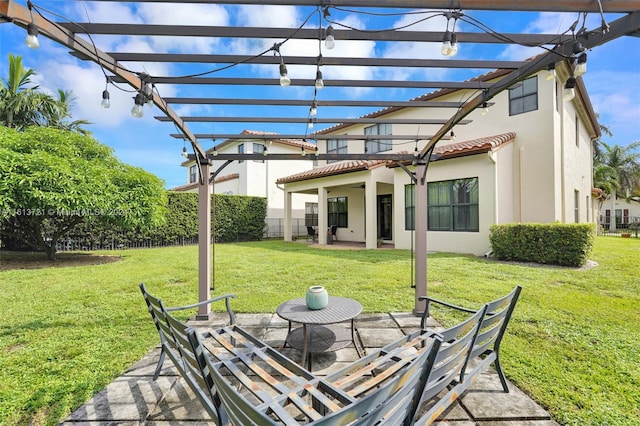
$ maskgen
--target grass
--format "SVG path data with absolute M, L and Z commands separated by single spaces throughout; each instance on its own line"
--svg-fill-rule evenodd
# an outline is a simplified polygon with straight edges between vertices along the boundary
M 598 237 L 592 257 L 600 266 L 583 270 L 502 263 L 469 256 L 449 254 L 428 255 L 429 295 L 474 307 L 511 290 L 518 283 L 524 290 L 502 347 L 503 366 L 508 377 L 552 413 L 558 423 L 570 425 L 640 425 L 640 280 L 639 276 L 640 240 Z M 192 303 L 197 299 L 197 247 L 125 250 L 119 262 L 88 266 L 0 271 L 0 425 L 55 425 L 157 345 L 157 337 L 137 286 L 142 281 L 169 305 Z M 367 312 L 410 311 L 413 307 L 408 250 L 345 251 L 323 250 L 295 243 L 263 242 L 215 246 L 216 293 L 236 293 L 233 308 L 238 312 L 274 312 L 279 303 L 304 293 L 310 285 L 324 285 L 332 295 L 348 296 L 359 300 Z

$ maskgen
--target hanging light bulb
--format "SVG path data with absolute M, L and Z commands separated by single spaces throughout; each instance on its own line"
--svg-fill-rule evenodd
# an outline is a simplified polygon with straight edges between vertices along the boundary
M 486 101 L 482 103 L 482 110 L 481 115 L 487 115 L 489 111 L 488 104 Z
M 317 116 L 317 103 L 315 99 L 312 103 L 310 110 L 310 116 L 313 117 Z
M 450 140 L 453 142 L 457 141 L 456 140 L 456 136 L 453 130 L 452 132 L 451 130 L 450 135 Z
M 335 46 L 334 28 L 330 25 L 329 25 L 326 30 L 325 45 L 326 48 L 330 50 L 334 48 Z
M 312 118 L 309 118 L 308 123 L 308 128 L 311 129 L 314 127 L 314 123 Z
M 286 65 L 282 62 L 281 61 L 279 69 L 280 73 L 280 85 L 283 87 L 290 86 L 291 82 L 290 78 L 288 77 L 288 73 Z
M 304 147 L 305 146 L 301 146 L 301 156 L 304 157 L 306 156 L 306 151 Z
M 553 80 L 556 78 L 556 74 L 555 63 L 553 63 L 553 62 L 549 64 L 547 68 L 546 80 Z
M 575 95 L 575 89 L 576 81 L 574 77 L 573 76 L 566 80 L 563 95 L 563 99 L 566 101 L 570 101 L 574 99 Z
M 145 100 L 144 96 L 142 93 L 138 93 L 135 98 L 134 102 L 134 106 L 131 111 L 132 116 L 136 118 L 140 118 L 143 117 L 144 113 L 143 107 Z
M 449 30 L 446 30 L 444 34 L 441 49 L 441 54 L 445 56 L 449 56 L 451 52 L 452 48 L 451 39 L 451 34 Z
M 217 146 L 214 146 L 213 150 L 211 154 L 215 157 L 218 156 Z
M 315 88 L 319 90 L 323 88 L 324 87 L 323 76 L 322 78 L 322 73 L 319 68 L 316 73 Z
M 417 145 L 416 146 L 414 149 L 413 157 L 414 155 L 414 157 L 418 157 L 419 155 L 419 151 Z
M 577 78 L 577 76 L 581 76 L 585 74 L 587 70 L 587 55 L 586 53 L 582 53 L 577 59 L 577 63 L 575 68 L 574 70 L 574 74 Z
M 188 158 L 188 152 L 186 146 L 183 146 L 182 154 L 181 154 L 183 158 Z
M 33 23 L 29 23 L 27 27 L 27 36 L 25 42 L 28 48 L 37 49 L 40 47 L 38 36 L 38 30 L 37 26 Z
M 268 156 L 268 152 L 267 147 L 266 145 L 263 145 L 263 150 L 262 154 L 264 157 Z
M 102 95 L 101 106 L 106 109 L 108 109 L 110 106 L 110 95 L 107 89 L 105 87 L 105 89 L 102 93 Z
M 458 51 L 458 45 L 456 32 L 451 34 L 451 38 L 450 45 L 451 43 L 451 48 L 449 52 L 448 56 L 452 57 L 456 55 Z

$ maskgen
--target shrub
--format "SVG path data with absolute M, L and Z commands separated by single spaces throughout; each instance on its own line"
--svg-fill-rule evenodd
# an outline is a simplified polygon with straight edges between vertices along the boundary
M 490 230 L 490 241 L 493 253 L 496 258 L 506 260 L 513 260 L 570 266 L 580 266 L 585 264 L 592 250 L 595 234 L 595 230 L 593 224 L 555 224 L 515 224 L 493 225 Z

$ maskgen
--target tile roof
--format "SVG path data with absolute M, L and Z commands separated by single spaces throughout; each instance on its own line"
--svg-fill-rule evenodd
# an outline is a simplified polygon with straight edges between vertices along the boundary
M 498 147 L 503 144 L 514 140 L 516 136 L 516 132 L 508 132 L 508 133 L 465 141 L 464 141 L 438 146 L 434 149 L 434 153 L 439 155 L 438 161 L 439 160 L 488 152 Z
M 382 166 L 395 167 L 397 162 L 387 160 L 352 160 L 334 163 L 290 176 L 283 177 L 277 180 L 278 184 L 297 182 L 302 181 L 371 169 Z M 434 149 L 434 153 L 439 155 L 438 160 L 465 156 L 488 152 L 498 147 L 515 139 L 517 133 L 513 132 L 486 137 L 439 146 Z
M 317 178 L 337 175 L 349 173 L 357 171 L 368 170 L 387 164 L 388 160 L 351 160 L 332 163 L 322 167 L 316 168 L 293 175 L 280 178 L 277 181 L 278 184 L 295 182 L 313 179 Z

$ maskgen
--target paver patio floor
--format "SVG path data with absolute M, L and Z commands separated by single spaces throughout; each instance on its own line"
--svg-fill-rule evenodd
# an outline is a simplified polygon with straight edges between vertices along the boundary
M 183 425 L 187 426 L 215 425 L 173 367 L 170 359 L 166 360 L 158 380 L 153 381 L 152 377 L 160 351 L 157 347 L 60 424 L 64 426 L 148 425 L 155 426 Z M 542 426 L 557 425 L 546 411 L 511 383 L 509 393 L 503 393 L 497 373 L 490 371 L 481 376 L 471 388 L 448 410 L 440 418 L 440 423 L 461 426 L 478 425 L 495 426 Z M 389 313 L 385 314 L 362 314 L 356 318 L 357 335 L 365 351 L 381 347 L 420 327 L 420 319 L 409 313 Z M 265 342 L 279 348 L 287 335 L 287 323 L 274 314 L 237 314 L 237 323 Z M 358 358 L 357 350 L 351 345 L 334 353 L 312 354 L 312 371 L 323 376 Z M 191 321 L 190 324 L 203 328 L 223 326 L 228 317 L 216 314 L 211 320 L 204 322 Z M 300 351 L 286 347 L 283 352 L 297 362 L 300 357 Z

